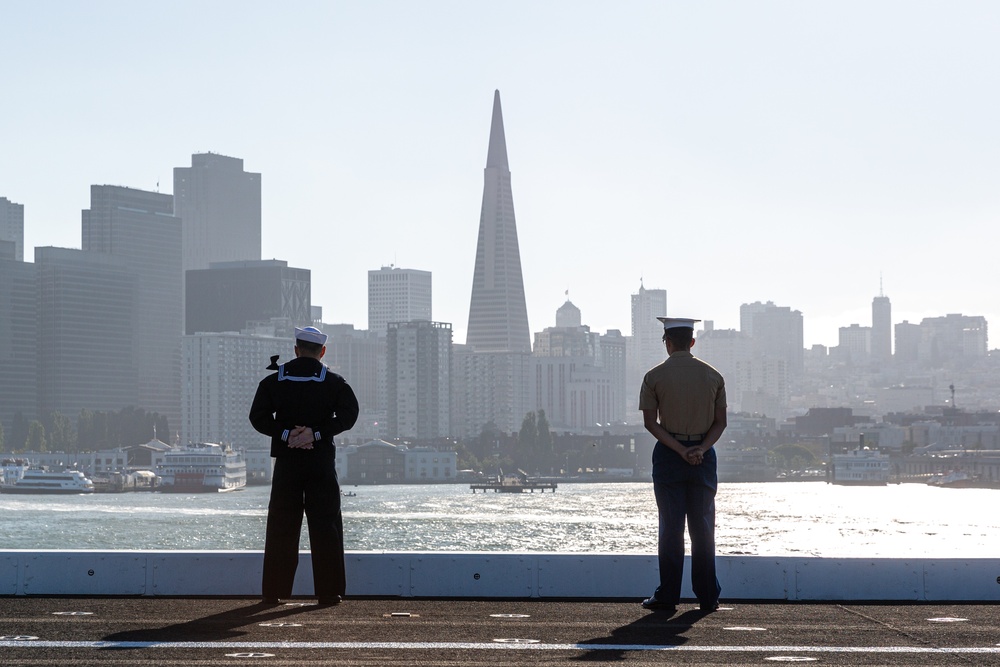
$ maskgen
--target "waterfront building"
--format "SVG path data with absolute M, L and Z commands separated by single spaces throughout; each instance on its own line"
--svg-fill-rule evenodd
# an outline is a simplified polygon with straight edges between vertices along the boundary
M 431 439 L 451 436 L 451 361 L 452 329 L 450 324 L 426 321 L 387 323 L 387 433 L 392 438 Z
M 243 160 L 211 153 L 192 155 L 190 167 L 178 167 L 174 169 L 174 214 L 181 219 L 183 227 L 183 270 L 206 269 L 214 262 L 261 260 L 261 174 L 244 171 Z
M 369 270 L 368 275 L 368 329 L 383 337 L 387 336 L 387 326 L 389 322 L 408 322 L 416 320 L 430 321 L 432 317 L 432 272 L 412 269 L 404 269 L 393 266 L 384 266 L 377 270 Z
M 117 186 L 92 185 L 90 208 L 82 211 L 82 249 L 86 252 L 107 254 L 134 275 L 137 293 L 135 326 L 131 332 L 119 332 L 118 337 L 130 335 L 135 339 L 138 390 L 133 402 L 136 407 L 165 416 L 173 429 L 180 421 L 181 383 L 180 366 L 183 307 L 183 281 L 181 251 L 181 221 L 173 215 L 173 198 L 169 195 Z
M 38 299 L 38 392 L 39 415 L 57 412 L 74 420 L 83 409 L 98 411 L 116 411 L 135 404 L 138 393 L 138 355 L 141 351 L 133 334 L 137 327 L 139 293 L 137 276 L 112 255 L 67 248 L 35 247 Z
M 23 261 L 24 228 L 24 206 L 11 201 L 5 197 L 0 197 L 0 243 L 6 242 L 13 244 L 13 260 L 18 261 Z
M 11 439 L 14 432 L 13 421 L 16 415 L 20 414 L 22 418 L 29 421 L 37 418 L 38 382 L 38 302 L 36 288 L 36 265 L 15 259 L 13 243 L 0 242 L 0 246 L 5 246 L 10 250 L 7 255 L 0 254 L 0 423 L 4 428 L 8 449 L 12 445 L 19 446 L 24 443 L 13 443 Z
M 341 484 L 417 483 L 454 482 L 457 478 L 457 453 L 452 450 L 440 450 L 429 447 L 409 447 L 405 445 L 397 445 L 381 440 L 372 440 L 361 445 L 338 446 L 336 454 L 336 466 Z
M 267 369 L 271 355 L 280 355 L 279 364 L 293 358 L 293 341 L 291 336 L 277 336 L 273 328 L 269 331 L 260 328 L 256 334 L 229 332 L 203 332 L 183 337 L 183 367 L 182 418 L 179 430 L 181 443 L 212 442 L 231 445 L 241 448 L 258 448 L 268 445 L 269 439 L 252 428 L 247 415 L 260 380 L 272 372 Z
M 531 345 L 511 185 L 511 174 L 509 168 L 499 91 L 495 91 L 487 160 L 484 175 L 484 186 L 466 344 L 476 352 L 497 352 L 530 353 Z
M 272 259 L 267 260 L 224 262 L 213 263 L 210 268 L 188 271 L 186 275 L 185 333 L 189 335 L 201 332 L 239 332 L 257 322 L 268 322 L 274 319 L 286 319 L 294 326 L 312 325 L 311 294 L 311 272 L 307 269 L 289 267 L 287 261 Z

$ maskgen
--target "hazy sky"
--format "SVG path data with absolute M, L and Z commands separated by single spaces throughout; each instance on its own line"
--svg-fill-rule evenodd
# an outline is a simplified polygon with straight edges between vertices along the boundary
M 630 329 L 630 296 L 640 285 L 668 290 L 668 314 L 715 320 L 717 328 L 739 327 L 739 304 L 767 300 L 803 311 L 806 343 L 836 344 L 838 326 L 870 325 L 870 305 L 882 279 L 896 322 L 955 312 L 985 316 L 1000 328 L 998 233 L 1000 209 L 1000 2 L 664 2 L 203 2 L 52 2 L 0 0 L 0 195 L 24 205 L 26 260 L 36 245 L 80 247 L 80 209 L 88 208 L 90 184 L 115 184 L 172 193 L 172 168 L 189 165 L 191 153 L 209 151 L 243 158 L 247 170 L 263 173 L 263 254 L 312 270 L 313 302 L 324 307 L 324 320 L 367 325 L 367 271 L 387 264 L 433 271 L 435 320 L 453 323 L 456 343 L 465 340 L 493 92 L 501 92 L 531 331 L 551 326 L 567 291 L 593 330 Z

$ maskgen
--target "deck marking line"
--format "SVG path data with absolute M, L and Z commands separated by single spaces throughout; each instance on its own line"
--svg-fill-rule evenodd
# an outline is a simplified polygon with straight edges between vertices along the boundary
M 24 649 L 39 648 L 89 648 L 98 649 L 141 648 L 180 648 L 203 649 L 227 648 L 244 649 L 324 649 L 435 650 L 543 650 L 566 651 L 665 651 L 708 653 L 713 652 L 779 653 L 783 652 L 796 653 L 951 654 L 1000 654 L 1000 647 L 948 647 L 940 648 L 905 646 L 748 646 L 721 645 L 713 646 L 630 644 L 579 644 L 452 642 L 220 642 L 94 641 L 7 641 L 0 641 L 0 647 Z

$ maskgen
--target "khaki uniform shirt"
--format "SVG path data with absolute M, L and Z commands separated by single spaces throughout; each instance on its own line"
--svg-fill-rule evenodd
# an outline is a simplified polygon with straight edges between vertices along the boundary
M 704 435 L 714 422 L 716 407 L 727 407 L 724 379 L 715 368 L 695 357 L 688 351 L 678 351 L 671 355 L 663 362 L 646 373 L 640 391 L 639 410 L 657 410 L 659 423 L 671 434 Z

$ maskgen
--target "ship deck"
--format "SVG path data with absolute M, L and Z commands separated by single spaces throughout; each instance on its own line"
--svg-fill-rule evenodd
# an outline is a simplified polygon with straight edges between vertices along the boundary
M 268 664 L 273 665 L 490 665 L 655 664 L 736 666 L 802 662 L 830 665 L 1000 665 L 1000 604 L 723 603 L 722 611 L 705 615 L 688 602 L 674 617 L 641 609 L 637 600 L 590 601 L 379 598 L 349 599 L 337 607 L 318 607 L 306 599 L 271 607 L 243 598 L 7 597 L 0 597 L 0 655 L 6 667 L 47 664 L 110 665 Z

